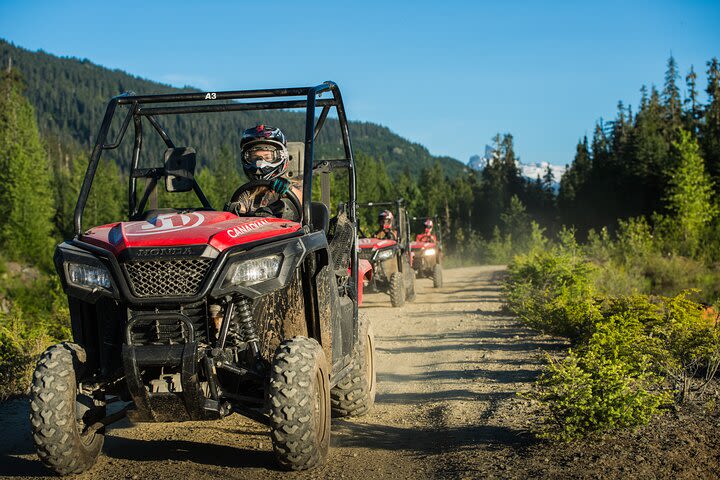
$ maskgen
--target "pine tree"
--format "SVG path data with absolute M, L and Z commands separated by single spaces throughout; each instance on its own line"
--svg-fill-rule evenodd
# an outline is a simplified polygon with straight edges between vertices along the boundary
M 419 188 L 422 195 L 425 201 L 425 208 L 427 215 L 431 216 L 438 215 L 445 216 L 445 204 L 448 192 L 447 193 L 445 177 L 441 165 L 437 162 L 432 168 L 423 170 L 420 177 Z
M 507 209 L 500 215 L 500 221 L 502 225 L 502 231 L 505 235 L 509 235 L 513 242 L 521 245 L 526 242 L 530 238 L 531 224 L 530 217 L 527 212 L 524 203 L 514 194 L 510 199 Z
M 708 77 L 707 89 L 708 103 L 705 109 L 704 119 L 704 123 L 701 127 L 701 144 L 708 171 L 712 177 L 716 184 L 720 184 L 720 63 L 716 57 L 707 63 L 708 69 L 707 73 Z
M 122 178 L 119 168 L 115 162 L 101 158 L 98 168 L 94 177 L 93 182 L 83 215 L 83 223 L 88 227 L 107 224 L 113 222 L 124 221 L 127 217 L 127 181 Z M 75 158 L 73 162 L 73 173 L 72 178 L 74 186 L 73 207 L 76 200 L 86 172 L 89 157 L 84 155 Z M 158 185 L 158 189 L 163 189 L 162 179 Z
M 403 172 L 402 172 L 395 183 L 395 196 L 400 197 L 405 199 L 408 210 L 417 216 L 421 214 L 420 210 L 422 202 L 420 189 L 410 172 L 407 169 Z
M 542 182 L 544 190 L 551 190 L 554 188 L 555 180 L 554 174 L 551 167 L 548 165 L 543 176 Z
M 52 246 L 54 242 L 52 221 L 54 212 L 48 157 L 40 138 L 33 108 L 23 94 L 22 81 L 18 72 L 13 70 L 3 72 L 0 78 L 0 203 L 3 207 L 3 213 L 0 217 L 0 246 L 8 259 L 50 265 Z
M 666 124 L 667 132 L 673 135 L 677 128 L 681 126 L 682 116 L 682 107 L 680 97 L 680 92 L 677 83 L 679 76 L 677 64 L 672 54 L 668 60 L 664 86 L 662 98 L 664 103 Z
M 633 140 L 634 161 L 630 165 L 633 171 L 633 177 L 639 181 L 635 186 L 637 194 L 641 196 L 642 210 L 636 214 L 649 215 L 662 208 L 661 198 L 666 186 L 668 176 L 671 170 L 670 141 L 665 135 L 666 130 L 663 115 L 663 110 L 657 90 L 653 87 L 648 101 L 644 109 L 638 112 Z
M 697 97 L 697 76 L 692 65 L 685 79 L 686 80 L 687 96 L 684 101 L 685 109 L 685 128 L 693 134 L 697 134 L 699 125 L 698 121 L 700 117 L 700 108 Z
M 586 186 L 591 180 L 591 171 L 592 167 L 591 156 L 587 136 L 584 136 L 581 142 L 579 141 L 576 147 L 576 153 L 572 163 L 560 180 L 560 188 L 557 199 L 561 217 L 562 223 L 573 226 L 584 231 L 587 217 L 587 191 Z
M 666 199 L 668 203 L 668 210 L 672 213 L 680 240 L 680 253 L 690 256 L 697 255 L 700 240 L 704 234 L 704 230 L 717 213 L 717 208 L 713 201 L 713 184 L 706 172 L 697 142 L 689 132 L 680 129 L 679 140 L 673 143 L 673 147 L 677 150 L 680 163 L 672 174 L 669 184 L 669 192 Z

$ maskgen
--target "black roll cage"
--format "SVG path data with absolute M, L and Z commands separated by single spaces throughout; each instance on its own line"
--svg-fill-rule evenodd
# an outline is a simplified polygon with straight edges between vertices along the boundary
M 115 149 L 121 144 L 132 118 L 134 127 L 134 143 L 130 166 L 128 200 L 130 219 L 142 211 L 158 181 L 165 173 L 163 168 L 139 169 L 138 165 L 143 142 L 142 117 L 146 117 L 168 148 L 176 147 L 156 117 L 164 115 L 259 110 L 272 110 L 306 108 L 306 120 L 304 150 L 302 224 L 312 230 L 311 210 L 313 169 L 326 173 L 336 168 L 347 168 L 349 172 L 349 193 L 348 218 L 356 224 L 356 171 L 346 114 L 339 87 L 333 81 L 327 81 L 319 85 L 306 87 L 270 89 L 147 95 L 136 95 L 130 92 L 113 97 L 108 103 L 102 123 L 93 148 L 74 213 L 74 224 L 77 237 L 83 233 L 82 222 L 83 214 L 102 152 Z M 345 158 L 314 163 L 314 143 L 332 107 L 336 109 L 342 135 Z M 130 106 L 114 142 L 107 144 L 109 131 L 118 106 Z M 137 202 L 137 178 L 151 179 L 141 200 Z M 193 190 L 205 208 L 213 209 L 195 180 Z M 301 99 L 269 100 L 269 98 L 305 97 Z M 318 99 L 324 92 L 329 92 L 333 98 Z M 323 108 L 316 120 L 315 110 L 319 107 Z M 149 104 L 165 104 L 161 106 L 146 106 Z M 166 105 L 180 102 L 184 105 Z M 237 101 L 260 99 L 263 101 Z M 353 271 L 357 271 L 357 266 L 353 264 Z
M 77 242 L 82 234 L 82 218 L 102 152 L 115 149 L 121 144 L 132 118 L 135 134 L 129 179 L 129 218 L 132 219 L 147 201 L 158 180 L 165 174 L 164 168 L 138 169 L 143 139 L 141 117 L 146 117 L 154 129 L 169 148 L 175 148 L 173 142 L 157 120 L 157 116 L 172 114 L 182 114 L 257 110 L 306 109 L 306 120 L 304 146 L 302 224 L 306 232 L 313 232 L 311 212 L 313 178 L 314 170 L 322 174 L 323 200 L 329 208 L 329 198 L 326 189 L 330 184 L 326 174 L 336 169 L 347 169 L 349 174 L 347 216 L 357 229 L 356 178 L 355 164 L 345 109 L 338 85 L 330 80 L 316 86 L 291 88 L 150 95 L 136 95 L 130 92 L 113 97 L 109 102 L 91 154 L 74 213 L 74 223 Z M 342 136 L 345 158 L 314 162 L 314 143 L 325 122 L 332 107 L 335 107 Z M 106 143 L 110 127 L 118 105 L 130 106 L 114 142 Z M 355 239 L 351 248 L 351 280 L 353 285 L 358 286 L 358 261 Z M 150 178 L 141 202 L 136 205 L 137 178 Z M 205 208 L 213 209 L 195 180 L 193 189 Z M 328 91 L 333 98 L 323 99 L 316 98 Z M 358 316 L 358 304 L 355 300 L 354 319 Z M 315 110 L 319 107 L 323 108 L 316 120 Z M 240 101 L 236 100 L 266 99 L 262 101 Z M 166 104 L 163 106 L 145 106 L 148 104 Z M 357 336 L 357 324 L 355 320 L 354 335 Z M 300 99 L 286 99 L 288 97 L 305 97 Z M 283 100 L 266 100 L 273 98 L 286 98 Z M 173 106 L 173 102 L 185 104 Z

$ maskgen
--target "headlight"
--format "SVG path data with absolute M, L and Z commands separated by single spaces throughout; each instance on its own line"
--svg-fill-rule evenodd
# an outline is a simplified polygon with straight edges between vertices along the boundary
M 436 254 L 436 250 L 434 248 L 430 248 L 426 250 L 425 249 L 424 255 L 427 256 L 432 256 Z
M 110 289 L 112 284 L 109 271 L 105 268 L 101 266 L 72 263 L 67 263 L 68 281 L 76 286 L 92 288 L 100 288 Z
M 394 252 L 393 250 L 385 250 L 383 251 L 379 251 L 377 255 L 377 260 L 385 260 L 390 258 L 393 256 Z
M 272 255 L 270 256 L 247 260 L 242 260 L 237 262 L 231 266 L 226 278 L 226 281 L 234 285 L 252 285 L 267 280 L 275 278 L 279 275 L 280 269 L 282 262 L 282 255 Z

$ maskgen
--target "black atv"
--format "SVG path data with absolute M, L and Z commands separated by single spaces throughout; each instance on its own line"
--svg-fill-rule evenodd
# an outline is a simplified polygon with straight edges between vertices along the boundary
M 395 209 L 393 229 L 397 232 L 398 240 L 373 238 L 360 231 L 360 238 L 358 242 L 359 252 L 359 258 L 369 261 L 372 267 L 372 275 L 368 285 L 372 291 L 388 292 L 393 307 L 402 307 L 406 301 L 412 302 L 416 298 L 415 287 L 415 273 L 411 266 L 410 233 L 409 220 L 402 198 L 394 202 L 371 202 L 357 205 L 361 208 L 383 209 L 389 207 Z
M 37 362 L 30 395 L 32 434 L 41 461 L 58 474 L 76 474 L 92 467 L 102 448 L 106 426 L 126 415 L 135 423 L 220 419 L 235 412 L 270 426 L 274 454 L 282 467 L 299 471 L 323 464 L 328 453 L 332 412 L 339 417 L 366 413 L 375 401 L 373 332 L 369 323 L 358 316 L 358 270 L 355 198 L 355 166 L 341 94 L 336 84 L 329 82 L 301 88 L 157 95 L 120 94 L 109 102 L 79 195 L 74 217 L 76 236 L 57 247 L 54 261 L 69 301 L 73 342 L 51 346 Z M 305 140 L 294 144 L 292 168 L 303 181 L 302 202 L 290 190 L 282 199 L 301 221 L 213 210 L 194 176 L 196 152 L 193 148 L 176 146 L 161 124 L 162 115 L 199 115 L 211 112 L 306 108 Z M 102 153 L 120 146 L 130 123 L 135 129 L 129 166 L 128 220 L 84 230 L 82 216 Z M 314 141 L 333 108 L 341 127 L 344 158 L 314 162 Z M 330 219 L 328 181 L 323 181 L 322 202 L 312 202 L 313 175 L 327 176 L 338 169 L 348 185 L 338 214 Z M 203 208 L 146 208 L 160 180 L 169 194 L 193 191 Z M 152 131 L 158 134 L 166 150 L 149 154 L 159 165 L 141 169 L 139 161 Z M 264 181 L 247 184 L 227 194 L 231 203 L 250 188 L 270 188 Z M 116 139 L 107 138 L 114 116 L 124 109 Z M 126 406 L 108 415 L 108 404 L 128 402 Z M 138 195 L 138 180 L 145 181 L 144 194 Z

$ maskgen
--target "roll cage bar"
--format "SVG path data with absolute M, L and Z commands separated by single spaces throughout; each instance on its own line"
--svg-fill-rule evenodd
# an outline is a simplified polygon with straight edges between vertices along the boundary
M 142 117 L 146 118 L 168 148 L 175 148 L 174 143 L 156 118 L 163 115 L 260 110 L 272 110 L 306 108 L 306 120 L 304 151 L 302 224 L 312 229 L 310 210 L 312 198 L 313 170 L 326 173 L 338 168 L 347 168 L 349 172 L 349 206 L 347 214 L 352 223 L 356 223 L 356 171 L 346 114 L 339 87 L 333 81 L 327 81 L 319 85 L 307 87 L 253 90 L 146 95 L 135 95 L 131 91 L 114 97 L 108 103 L 102 123 L 93 148 L 74 213 L 74 224 L 77 237 L 83 233 L 82 224 L 83 214 L 102 152 L 115 149 L 121 144 L 131 121 L 134 127 L 134 142 L 130 168 L 129 197 L 129 218 L 133 218 L 145 205 L 159 178 L 165 175 L 164 168 L 139 169 L 138 165 L 143 142 Z M 332 107 L 336 108 L 342 137 L 345 158 L 314 163 L 314 143 L 323 126 Z M 108 143 L 108 134 L 118 106 L 129 106 L 129 110 L 121 125 L 115 141 Z M 151 179 L 141 199 L 137 204 L 137 178 Z M 194 181 L 193 190 L 205 208 L 213 209 L 197 183 Z M 316 98 L 328 91 L 333 98 L 323 99 Z M 319 107 L 323 108 L 316 120 L 315 110 Z M 289 97 L 304 97 L 300 99 L 286 99 Z M 246 101 L 259 98 L 263 101 Z M 280 97 L 284 100 L 268 100 Z M 357 272 L 357 266 L 353 264 L 353 270 Z

